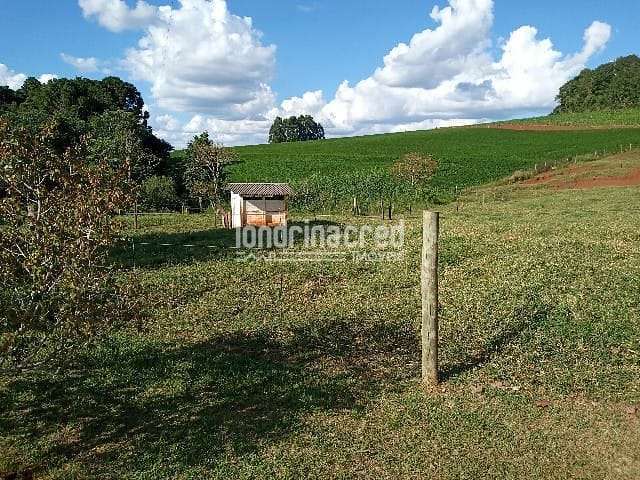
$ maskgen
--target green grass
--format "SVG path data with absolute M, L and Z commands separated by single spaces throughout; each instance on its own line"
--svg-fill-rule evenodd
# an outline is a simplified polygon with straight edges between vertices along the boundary
M 442 207 L 441 278 L 441 388 L 425 390 L 419 384 L 420 254 L 420 222 L 409 216 L 404 260 L 380 263 L 236 263 L 228 234 L 214 229 L 208 216 L 144 216 L 139 231 L 124 232 L 141 242 L 199 244 L 188 249 L 138 246 L 136 263 L 154 315 L 143 331 L 121 331 L 70 359 L 71 368 L 60 369 L 59 360 L 30 373 L 0 377 L 0 471 L 33 465 L 38 478 L 482 478 L 636 478 L 640 468 L 640 420 L 626 410 L 640 402 L 640 213 L 637 207 L 638 188 L 561 191 L 515 185 L 492 186 L 461 198 L 463 208 Z M 640 167 L 638 154 L 597 164 L 614 171 Z M 331 222 L 377 222 L 370 219 L 335 216 Z M 121 249 L 113 257 L 124 264 L 132 259 Z M 214 241 L 220 249 L 203 248 Z
M 239 182 L 291 182 L 297 194 L 291 204 L 296 211 L 345 213 L 350 211 L 355 196 L 363 210 L 372 213 L 378 210 L 381 200 L 406 209 L 407 205 L 420 206 L 451 201 L 461 189 L 490 182 L 508 176 L 514 171 L 531 169 L 536 165 L 559 164 L 589 155 L 601 156 L 640 143 L 640 109 L 623 111 L 564 114 L 506 122 L 511 124 L 564 126 L 578 129 L 569 131 L 512 131 L 489 125 L 335 139 L 313 142 L 237 147 L 239 162 L 230 168 L 231 180 Z M 391 165 L 409 151 L 433 155 L 439 162 L 439 169 L 432 181 L 418 189 L 393 179 L 390 174 Z M 184 152 L 175 152 L 180 157 Z
M 501 122 L 499 123 L 506 124 L 543 125 L 558 126 L 596 128 L 609 127 L 636 127 L 640 126 L 640 109 L 628 109 L 624 110 L 601 111 L 574 113 L 562 113 L 539 117 Z
M 516 170 L 531 169 L 536 165 L 561 163 L 588 154 L 619 151 L 621 147 L 640 144 L 640 129 L 622 129 L 540 132 L 524 132 L 482 127 L 474 128 L 456 128 L 326 140 L 317 142 L 237 147 L 240 162 L 231 168 L 231 180 L 236 181 L 274 181 L 291 182 L 298 193 L 292 204 L 295 210 L 344 213 L 351 209 L 353 196 L 357 197 L 362 207 L 372 213 L 377 210 L 381 199 L 404 208 L 410 204 L 416 206 L 450 201 L 458 189 L 493 181 L 509 175 Z M 417 152 L 434 155 L 439 161 L 439 171 L 429 184 L 418 190 L 392 179 L 389 173 L 390 166 L 407 152 Z

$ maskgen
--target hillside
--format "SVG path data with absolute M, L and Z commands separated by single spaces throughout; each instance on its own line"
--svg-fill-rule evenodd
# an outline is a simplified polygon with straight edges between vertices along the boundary
M 555 164 L 578 158 L 588 158 L 640 144 L 640 128 L 592 129 L 564 131 L 515 131 L 498 128 L 455 128 L 326 140 L 313 142 L 253 146 L 237 148 L 240 161 L 231 170 L 233 181 L 289 181 L 301 195 L 294 201 L 294 206 L 301 209 L 343 211 L 349 208 L 355 195 L 363 205 L 378 206 L 381 199 L 403 206 L 450 200 L 456 190 L 492 181 L 509 175 L 516 170 L 532 168 L 536 165 Z M 429 153 L 439 159 L 439 169 L 431 184 L 417 191 L 392 179 L 388 168 L 404 154 L 409 152 Z
M 237 262 L 231 249 L 208 249 L 225 237 L 232 246 L 235 233 L 212 229 L 211 215 L 153 215 L 140 218 L 140 229 L 122 232 L 139 243 L 136 256 L 137 272 L 152 303 L 153 319 L 141 329 L 132 328 L 89 345 L 73 358 L 73 371 L 61 376 L 57 358 L 37 371 L 0 376 L 0 472 L 27 465 L 35 465 L 37 478 L 305 478 L 312 472 L 315 478 L 390 478 L 635 479 L 640 468 L 639 384 L 640 211 L 635 207 L 639 188 L 572 189 L 582 179 L 625 177 L 640 169 L 640 154 L 635 151 L 553 172 L 553 177 L 535 183 L 483 187 L 461 199 L 464 207 L 442 206 L 441 259 L 441 368 L 444 384 L 432 392 L 420 386 L 420 271 L 421 225 L 419 215 L 407 216 L 405 255 L 400 261 L 369 263 L 357 261 L 307 263 Z M 333 216 L 335 224 L 384 224 L 376 219 Z M 166 243 L 198 244 L 200 248 L 166 247 Z M 127 250 L 121 260 L 131 266 L 132 254 Z
M 575 160 L 587 160 L 640 145 L 640 109 L 554 114 L 547 116 L 465 127 L 331 139 L 319 141 L 235 147 L 239 160 L 230 170 L 232 182 L 291 182 L 297 194 L 291 205 L 296 211 L 343 212 L 349 211 L 356 196 L 363 210 L 378 210 L 381 199 L 402 209 L 437 203 L 446 203 L 466 187 L 479 185 L 511 175 L 514 171 L 530 169 L 536 166 L 560 164 Z M 432 154 L 439 162 L 438 172 L 429 184 L 416 189 L 391 178 L 390 168 L 394 162 L 409 152 Z M 184 151 L 174 152 L 174 159 L 182 158 Z
M 550 115 L 539 117 L 512 120 L 496 123 L 497 126 L 504 127 L 512 125 L 534 127 L 565 127 L 568 129 L 597 129 L 621 127 L 640 127 L 640 108 L 629 108 L 631 109 L 613 110 L 603 110 L 584 112 L 572 112 L 554 113 Z

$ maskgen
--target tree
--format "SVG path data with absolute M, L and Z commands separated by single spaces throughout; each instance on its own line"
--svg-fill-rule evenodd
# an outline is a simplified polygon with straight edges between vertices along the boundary
M 585 69 L 578 76 L 561 87 L 557 99 L 559 104 L 554 113 L 595 111 L 600 110 L 613 110 L 640 107 L 640 58 L 634 54 L 600 66 L 594 70 Z
M 302 115 L 298 117 L 293 116 L 285 119 L 276 116 L 269 133 L 269 143 L 279 143 L 294 142 L 325 139 L 325 134 L 324 129 L 321 124 L 316 122 L 310 115 Z
M 21 101 L 20 97 L 17 92 L 11 89 L 7 86 L 0 86 L 0 113 L 4 109 L 11 108 L 15 108 Z
M 280 117 L 276 117 L 270 129 L 269 136 L 269 143 L 273 144 L 280 143 L 287 143 L 287 138 L 283 119 Z
M 103 159 L 109 159 L 114 167 L 127 164 L 131 171 L 131 177 L 135 182 L 140 183 L 154 174 L 161 160 L 149 149 L 145 145 L 146 126 L 141 125 L 133 113 L 121 110 L 109 111 L 93 117 L 89 122 L 89 133 L 87 137 L 87 158 L 93 162 Z
M 56 124 L 56 132 L 51 144 L 62 154 L 70 145 L 77 144 L 84 136 L 101 137 L 115 148 L 116 140 L 126 138 L 117 134 L 111 141 L 105 138 L 105 132 L 124 128 L 137 138 L 136 143 L 140 149 L 145 151 L 148 158 L 156 157 L 152 171 L 147 171 L 144 178 L 155 173 L 160 175 L 167 164 L 172 147 L 166 142 L 156 137 L 147 123 L 149 115 L 144 109 L 144 102 L 140 93 L 133 85 L 115 77 L 108 77 L 102 80 L 92 80 L 84 78 L 68 79 L 55 79 L 44 84 L 33 78 L 28 78 L 17 92 L 0 89 L 0 115 L 9 120 L 12 125 L 30 129 L 34 135 L 46 124 Z M 116 149 L 127 150 L 128 146 L 122 145 Z M 115 125 L 110 125 L 109 121 L 114 121 Z
M 12 126 L 6 120 L 0 119 L 0 183 L 3 191 L 0 197 L 0 331 L 0 351 L 23 362 L 33 339 L 61 338 L 66 341 L 90 335 L 115 322 L 134 318 L 137 314 L 129 285 L 124 283 L 107 261 L 108 248 L 113 242 L 114 225 L 113 216 L 117 210 L 130 202 L 129 168 L 126 163 L 113 164 L 109 159 L 96 158 L 90 163 L 86 161 L 86 147 L 84 143 L 69 146 L 63 154 L 59 153 L 55 143 L 57 127 L 54 120 L 46 124 L 34 136 L 31 130 Z
M 407 153 L 392 166 L 392 173 L 396 178 L 409 183 L 414 187 L 431 179 L 436 173 L 438 166 L 438 162 L 429 155 L 422 155 L 418 153 Z
M 199 208 L 203 209 L 203 202 L 207 202 L 211 208 L 222 203 L 227 176 L 226 167 L 236 159 L 235 153 L 221 144 L 211 140 L 207 132 L 196 136 L 188 145 L 186 155 L 185 183 L 190 197 L 198 202 Z
M 141 197 L 144 206 L 155 210 L 173 209 L 180 202 L 176 194 L 174 182 L 171 178 L 160 176 L 152 176 L 143 182 L 141 188 Z

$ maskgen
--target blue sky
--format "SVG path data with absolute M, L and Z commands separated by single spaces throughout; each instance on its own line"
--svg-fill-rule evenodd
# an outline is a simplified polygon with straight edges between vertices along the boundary
M 86 76 L 99 79 L 109 72 L 134 82 L 143 93 L 158 130 L 178 145 L 200 128 L 211 130 L 227 143 L 254 143 L 264 141 L 268 124 L 275 114 L 311 113 L 322 119 L 334 136 L 421 128 L 548 111 L 558 85 L 586 65 L 593 66 L 636 51 L 640 21 L 640 2 L 629 0 L 510 1 L 504 0 L 409 0 L 398 2 L 371 0 L 365 2 L 330 0 L 182 0 L 148 0 L 137 8 L 135 0 L 13 0 L 5 2 L 0 23 L 0 64 L 4 64 L 4 78 L 22 79 L 22 75 Z M 408 51 L 399 51 L 388 63 L 383 59 L 399 44 L 428 29 L 437 33 L 418 38 Z M 585 47 L 585 31 L 595 20 L 594 47 Z M 430 18 L 434 5 L 452 15 Z M 152 46 L 137 48 L 139 40 L 150 37 Z M 336 91 L 345 79 L 350 83 L 336 97 Z M 135 64 L 153 57 L 143 70 Z M 217 7 L 209 22 L 198 23 Z M 238 17 L 252 17 L 250 28 Z M 505 44 L 510 44 L 511 56 L 504 56 Z M 200 13 L 189 18 L 188 9 L 195 9 Z M 463 92 L 475 91 L 474 97 L 464 98 Z M 242 36 L 244 40 L 228 42 L 232 36 Z M 167 44 L 173 50 L 162 58 Z M 155 7 L 170 8 L 165 15 Z M 526 29 L 522 26 L 535 27 L 536 35 Z M 215 22 L 231 26 L 219 29 Z M 543 44 L 548 37 L 554 46 Z M 300 101 L 281 103 L 292 98 Z

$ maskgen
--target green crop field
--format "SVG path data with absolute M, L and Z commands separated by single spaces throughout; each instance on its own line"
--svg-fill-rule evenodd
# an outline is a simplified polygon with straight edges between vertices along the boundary
M 536 165 L 564 163 L 578 157 L 598 155 L 628 149 L 630 144 L 640 145 L 640 128 L 563 131 L 514 131 L 495 128 L 475 127 L 444 129 L 327 140 L 312 142 L 238 147 L 239 163 L 231 168 L 232 181 L 268 181 L 291 182 L 298 193 L 292 204 L 296 210 L 346 212 L 351 208 L 353 197 L 357 197 L 363 208 L 377 208 L 381 200 L 392 203 L 400 208 L 450 201 L 457 190 L 506 177 L 516 170 L 531 169 Z M 439 162 L 439 171 L 430 183 L 418 189 L 392 179 L 389 170 L 391 165 L 408 151 L 433 155 Z
M 442 385 L 430 390 L 420 386 L 420 219 L 406 216 L 405 257 L 388 262 L 239 263 L 233 259 L 233 233 L 214 229 L 209 215 L 159 215 L 142 217 L 140 230 L 128 229 L 122 233 L 141 243 L 134 256 L 126 249 L 114 252 L 114 259 L 130 268 L 134 258 L 151 318 L 143 325 L 118 331 L 70 357 L 43 364 L 38 369 L 0 377 L 0 472 L 32 466 L 36 478 L 222 479 L 227 478 L 473 478 L 636 479 L 640 470 L 640 283 L 640 214 L 637 187 L 578 190 L 496 184 L 461 197 L 462 208 L 442 207 L 440 273 Z M 623 176 L 640 168 L 640 154 L 636 151 L 566 170 L 561 181 L 594 175 Z M 324 220 L 337 225 L 381 221 L 335 215 Z M 165 247 L 161 243 L 190 243 L 197 247 Z
M 556 126 L 579 127 L 592 128 L 613 127 L 636 127 L 640 126 L 640 109 L 627 109 L 625 110 L 597 111 L 578 113 L 562 113 L 539 117 L 507 121 L 499 123 L 506 124 L 537 125 Z

